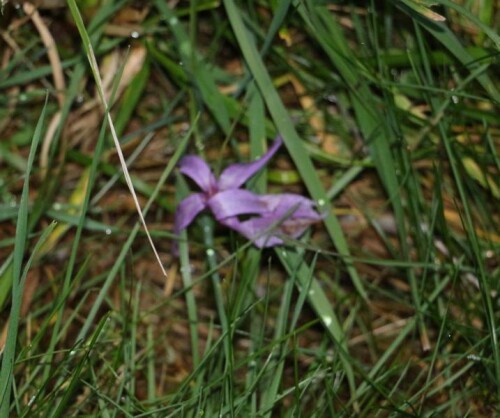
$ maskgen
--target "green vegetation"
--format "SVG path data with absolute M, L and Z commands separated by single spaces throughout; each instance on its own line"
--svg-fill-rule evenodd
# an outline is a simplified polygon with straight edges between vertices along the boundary
M 0 417 L 418 417 L 497 416 L 500 408 L 500 349 L 499 344 L 500 238 L 499 7 L 493 2 L 390 0 L 374 2 L 311 0 L 233 1 L 94 1 L 42 2 L 20 6 L 3 1 L 0 60 Z M 287 239 L 287 245 L 261 250 L 205 213 L 178 236 L 172 232 L 176 205 L 196 187 L 174 169 L 185 154 L 198 154 L 218 173 L 230 164 L 260 157 L 279 133 L 285 143 L 264 170 L 247 183 L 257 193 L 297 193 L 314 199 L 325 217 L 298 240 Z M 163 274 L 149 240 L 147 230 L 167 275 Z M 141 208 L 148 231 L 140 221 L 136 204 Z

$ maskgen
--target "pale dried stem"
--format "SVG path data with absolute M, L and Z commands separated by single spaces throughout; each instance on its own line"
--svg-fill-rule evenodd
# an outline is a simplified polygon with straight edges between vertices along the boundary
M 62 109 L 64 102 L 64 97 L 66 86 L 64 76 L 60 59 L 54 39 L 35 6 L 28 2 L 24 2 L 23 7 L 26 14 L 30 17 L 40 36 L 43 43 L 47 50 L 48 59 L 52 69 L 54 84 L 56 91 L 56 95 L 60 109 Z M 43 140 L 40 157 L 40 166 L 42 178 L 46 176 L 47 171 L 50 146 L 54 138 L 54 136 L 61 119 L 61 112 L 59 111 L 53 116 Z
M 64 76 L 60 59 L 54 39 L 37 10 L 30 2 L 24 2 L 23 7 L 24 11 L 31 19 L 40 35 L 42 41 L 47 49 L 47 53 L 51 67 L 52 67 L 54 84 L 56 89 L 56 93 L 60 108 L 62 107 L 64 102 L 64 95 L 66 87 Z
M 117 152 L 124 174 L 125 180 L 130 191 L 132 195 L 136 208 L 150 244 L 161 268 L 163 275 L 168 276 L 164 268 L 149 231 L 144 217 L 134 188 L 131 180 L 123 153 L 121 149 L 120 145 L 115 129 L 113 121 L 111 115 L 109 111 L 108 105 L 103 97 L 102 97 L 104 104 L 106 108 L 106 112 L 110 128 Z
M 125 180 L 132 196 L 141 222 L 143 226 L 149 242 L 153 251 L 164 276 L 168 276 L 167 275 L 153 241 L 148 229 L 134 188 L 132 182 L 127 166 L 116 132 L 112 118 L 109 111 L 110 109 L 105 96 L 105 92 L 103 88 L 103 83 L 100 74 L 99 69 L 93 49 L 92 45 L 90 43 L 87 45 L 88 51 L 88 58 L 97 85 L 97 89 L 106 113 L 111 133 L 124 175 Z

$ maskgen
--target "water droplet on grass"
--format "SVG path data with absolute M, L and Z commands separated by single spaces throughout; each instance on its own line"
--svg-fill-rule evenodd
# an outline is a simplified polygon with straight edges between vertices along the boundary
M 327 316 L 325 316 L 322 318 L 325 325 L 325 326 L 329 327 L 332 323 L 333 322 L 331 317 Z

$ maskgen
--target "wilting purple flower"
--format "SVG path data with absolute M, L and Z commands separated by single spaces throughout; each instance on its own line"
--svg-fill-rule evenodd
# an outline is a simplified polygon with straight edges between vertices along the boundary
M 192 194 L 180 202 L 176 212 L 175 225 L 176 234 L 187 227 L 199 213 L 205 209 L 209 209 L 220 223 L 233 229 L 254 242 L 257 247 L 267 247 L 283 244 L 283 236 L 297 238 L 302 235 L 308 226 L 323 217 L 314 210 L 315 205 L 313 201 L 302 196 L 294 194 L 258 195 L 250 191 L 240 188 L 243 184 L 264 166 L 276 152 L 282 143 L 282 139 L 278 137 L 267 153 L 254 162 L 233 164 L 226 168 L 217 180 L 206 163 L 200 158 L 196 156 L 185 156 L 179 164 L 180 172 L 192 179 L 200 188 L 202 192 Z M 238 219 L 242 215 L 248 216 L 245 220 Z
M 317 222 L 323 218 L 314 208 L 316 204 L 311 200 L 299 195 L 286 193 L 284 194 L 255 196 L 266 206 L 267 210 L 258 215 L 242 221 L 236 216 L 230 216 L 221 220 L 222 224 L 227 226 L 253 241 L 256 246 L 260 248 L 284 244 L 283 238 L 287 237 L 295 239 L 299 238 L 311 224 Z

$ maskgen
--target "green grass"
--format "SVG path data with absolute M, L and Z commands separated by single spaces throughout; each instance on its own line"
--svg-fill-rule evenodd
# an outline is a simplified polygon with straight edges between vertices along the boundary
M 500 353 L 498 339 L 500 152 L 498 6 L 488 0 L 478 9 L 473 2 L 424 2 L 409 0 L 376 2 L 276 1 L 247 2 L 198 0 L 170 6 L 168 2 L 68 2 L 68 8 L 39 10 L 57 45 L 67 87 L 60 104 L 40 34 L 19 8 L 7 3 L 0 19 L 6 23 L 0 80 L 0 333 L 0 417 L 213 417 L 367 417 L 496 416 L 500 403 Z M 301 239 L 274 249 L 260 250 L 204 214 L 177 238 L 172 232 L 175 207 L 193 186 L 174 170 L 181 156 L 191 153 L 204 157 L 217 173 L 231 163 L 260 157 L 278 132 L 285 144 L 267 167 L 247 183 L 257 193 L 297 192 L 313 198 L 325 214 L 324 222 L 312 227 Z M 168 277 L 163 276 L 137 212 L 139 207 Z

